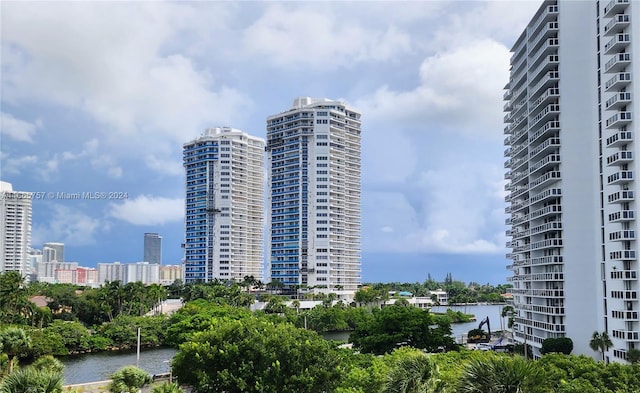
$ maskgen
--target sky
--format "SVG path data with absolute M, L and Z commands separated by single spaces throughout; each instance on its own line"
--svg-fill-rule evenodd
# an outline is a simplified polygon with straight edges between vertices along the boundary
M 142 261 L 144 232 L 159 232 L 163 237 L 163 264 L 178 264 L 182 259 L 185 181 L 182 163 L 182 144 L 200 135 L 206 127 L 229 126 L 265 138 L 266 117 L 289 109 L 298 96 L 324 97 L 344 101 L 362 112 L 362 273 L 363 282 L 424 281 L 428 274 L 441 281 L 449 271 L 456 280 L 500 284 L 507 278 L 503 138 L 503 88 L 509 77 L 509 50 L 539 6 L 541 1 L 212 2 L 4 2 L 0 3 L 1 72 L 0 77 L 0 180 L 12 183 L 14 190 L 36 192 L 33 203 L 32 248 L 41 248 L 44 242 L 65 242 L 65 259 L 87 266 L 116 261 L 126 263 Z M 106 193 L 111 199 L 64 199 L 59 193 Z

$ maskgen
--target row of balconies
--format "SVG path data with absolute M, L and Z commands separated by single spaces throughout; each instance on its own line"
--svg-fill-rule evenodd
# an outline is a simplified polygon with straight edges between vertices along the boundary
M 554 238 L 550 239 L 547 239 L 531 243 L 531 247 L 530 248 L 532 251 L 545 248 L 556 247 L 562 247 L 563 245 L 563 239 L 561 238 Z
M 640 332 L 636 331 L 630 331 L 613 329 L 612 332 L 612 336 L 615 338 L 621 339 L 629 341 L 639 341 L 640 339 Z
M 549 86 L 553 85 L 557 86 L 559 79 L 559 74 L 557 70 L 552 70 L 547 73 L 538 83 L 529 89 L 529 99 L 533 99 L 538 96 L 539 91 L 543 88 L 549 87 Z
M 564 315 L 565 311 L 564 307 L 557 307 L 545 306 L 529 304 L 520 304 L 518 307 L 519 309 L 527 311 L 532 311 L 538 313 L 554 315 Z
M 545 173 L 529 183 L 529 190 L 532 190 L 541 186 L 549 182 L 554 182 L 561 179 L 561 172 L 556 170 L 557 171 L 550 171 Z
M 519 294 L 531 296 L 542 297 L 564 297 L 564 291 L 561 289 L 533 289 L 515 288 L 511 288 L 510 292 L 514 294 Z
M 529 49 L 529 52 L 536 49 L 535 48 L 538 44 L 551 36 L 557 36 L 558 31 L 559 29 L 559 25 L 557 20 L 551 20 L 545 24 L 541 30 L 537 34 L 533 35 L 529 38 L 530 47 L 534 49 Z
M 545 9 L 541 15 L 540 15 L 538 20 L 534 24 L 530 31 L 534 35 L 538 30 L 539 28 L 547 22 L 553 20 L 557 20 L 558 12 L 558 5 L 548 5 Z
M 531 205 L 537 203 L 546 199 L 558 197 L 562 195 L 562 189 L 558 188 L 551 188 L 553 189 L 548 189 L 530 197 L 529 201 Z
M 611 184 L 626 183 L 632 180 L 633 180 L 633 172 L 631 171 L 619 171 L 619 172 L 612 173 L 614 174 L 608 176 L 607 179 L 608 184 Z
M 638 299 L 638 292 L 634 290 L 623 290 L 625 291 L 612 290 L 611 293 L 611 298 L 616 299 L 620 299 L 631 300 Z
M 529 113 L 533 113 L 541 103 L 548 99 L 552 99 L 560 97 L 559 96 L 559 88 L 557 87 L 550 87 L 537 99 L 528 107 L 530 108 Z
M 556 137 L 554 137 L 546 140 L 542 143 L 536 147 L 532 149 L 529 153 L 529 157 L 530 159 L 545 151 L 552 149 L 552 148 L 555 149 L 560 147 L 560 138 Z
M 553 222 L 546 223 L 532 228 L 531 228 L 530 232 L 532 236 L 533 235 L 539 234 L 545 232 L 562 230 L 562 222 L 556 221 Z
M 548 105 L 534 117 L 532 119 L 530 123 L 532 127 L 536 125 L 539 122 L 543 120 L 547 120 L 551 117 L 554 117 L 558 115 L 560 111 L 560 105 L 556 103 L 552 103 Z
M 560 156 L 559 154 L 555 153 L 554 154 L 550 154 L 546 156 L 542 159 L 535 163 L 529 167 L 529 173 L 532 174 L 539 170 L 544 168 L 550 164 L 558 163 L 561 161 Z
M 626 311 L 612 310 L 611 315 L 612 318 L 616 319 L 620 319 L 631 322 L 638 321 L 639 319 L 639 313 L 636 311 Z

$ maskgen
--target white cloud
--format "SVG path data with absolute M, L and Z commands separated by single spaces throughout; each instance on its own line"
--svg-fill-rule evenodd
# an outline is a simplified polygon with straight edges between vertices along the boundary
M 148 167 L 155 170 L 155 171 L 169 175 L 176 176 L 184 174 L 183 163 L 180 161 L 174 160 L 160 159 L 151 154 L 146 157 L 145 161 Z
M 38 162 L 38 157 L 35 155 L 29 155 L 18 157 L 13 157 L 8 153 L 2 153 L 2 160 L 3 162 L 2 167 L 2 171 L 6 174 L 20 174 L 33 168 Z
M 64 243 L 70 247 L 96 244 L 95 233 L 106 229 L 99 219 L 91 217 L 79 210 L 55 203 L 49 203 L 47 207 L 51 214 L 47 223 L 37 222 L 33 224 L 32 239 L 32 244 L 37 245 L 55 239 Z
M 110 215 L 116 218 L 127 222 L 134 225 L 162 225 L 167 223 L 181 221 L 184 217 L 184 200 L 180 198 L 173 199 L 162 197 L 155 197 L 142 195 L 133 199 L 125 201 L 121 203 L 113 203 L 110 207 Z
M 386 86 L 381 87 L 369 97 L 361 99 L 356 105 L 374 121 L 383 121 L 387 122 L 400 121 L 404 124 L 436 124 L 448 129 L 460 131 L 470 134 L 487 134 L 487 130 L 494 130 L 488 135 L 499 135 L 502 128 L 502 88 L 508 79 L 509 50 L 495 41 L 486 39 L 467 42 L 465 46 L 453 48 L 446 52 L 442 52 L 425 59 L 419 70 L 420 84 L 413 89 L 405 91 L 395 91 Z
M 411 36 L 392 24 L 386 27 L 364 28 L 357 19 L 340 17 L 337 10 L 333 10 L 329 7 L 323 8 L 304 7 L 292 9 L 281 4 L 270 4 L 266 11 L 256 22 L 245 30 L 243 40 L 247 52 L 257 55 L 278 66 L 287 67 L 308 67 L 316 69 L 327 70 L 343 67 L 351 67 L 363 61 L 390 61 L 405 53 L 411 52 Z
M 155 152 L 156 143 L 149 143 L 150 139 L 174 144 L 183 142 L 185 133 L 191 133 L 211 124 L 233 124 L 251 105 L 251 98 L 217 80 L 210 70 L 200 68 L 190 57 L 166 50 L 168 46 L 193 24 L 201 27 L 204 15 L 199 15 L 193 7 L 167 3 L 78 3 L 50 4 L 13 3 L 3 6 L 3 68 L 9 70 L 2 77 L 3 100 L 18 105 L 36 101 L 65 107 L 88 115 L 102 125 L 95 130 L 102 132 L 101 145 L 116 154 L 125 155 Z M 113 176 L 118 176 L 118 168 L 111 166 L 107 171 Z
M 41 122 L 39 121 L 32 123 L 16 118 L 12 114 L 4 112 L 0 112 L 0 133 L 14 140 L 19 141 L 33 143 L 33 136 L 38 128 L 42 126 Z
M 381 251 L 473 254 L 478 253 L 498 253 L 503 251 L 505 238 L 503 231 L 504 214 L 498 214 L 504 201 L 494 192 L 490 192 L 494 180 L 500 170 L 481 164 L 441 168 L 424 172 L 410 185 L 398 185 L 395 190 L 370 192 L 365 198 L 363 209 L 368 220 L 367 227 L 382 228 L 376 232 L 366 233 L 365 246 L 366 251 Z M 389 223 L 381 227 L 382 222 Z

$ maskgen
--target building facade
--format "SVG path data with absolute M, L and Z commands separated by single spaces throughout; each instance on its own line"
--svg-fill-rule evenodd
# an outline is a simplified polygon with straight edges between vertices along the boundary
M 144 240 L 143 261 L 148 262 L 154 264 L 162 265 L 162 237 L 157 233 L 144 233 Z
M 201 136 L 183 145 L 183 156 L 186 175 L 186 201 L 184 279 L 186 283 L 198 281 L 208 282 L 214 279 L 241 281 L 246 275 L 262 280 L 263 257 L 264 189 L 264 140 L 230 127 L 208 128 Z
M 29 266 L 30 260 L 29 253 L 30 253 L 32 209 L 32 193 L 26 192 L 13 191 L 11 183 L 0 181 L 0 272 L 17 271 L 28 280 L 31 273 Z
M 114 262 L 112 263 L 98 263 L 98 284 L 100 285 L 106 282 L 120 281 L 121 285 L 126 283 L 127 267 L 119 262 Z
M 48 242 L 43 244 L 43 262 L 52 262 L 54 261 L 59 262 L 65 262 L 64 249 L 64 243 L 54 242 Z
M 183 270 L 181 265 L 165 265 L 160 267 L 160 283 L 164 285 L 171 285 L 174 281 L 183 279 L 183 275 L 182 277 Z
M 125 281 L 126 283 L 135 282 L 141 282 L 144 284 L 156 284 L 160 282 L 160 265 L 144 261 L 135 263 L 127 264 L 127 269 Z
M 628 349 L 640 348 L 639 331 L 638 274 L 635 199 L 638 189 L 633 176 L 637 151 L 632 114 L 633 100 L 640 92 L 631 77 L 640 64 L 632 61 L 634 42 L 630 37 L 639 33 L 640 5 L 626 0 L 591 2 L 556 1 L 544 1 L 512 49 L 510 81 L 505 88 L 506 180 L 509 242 L 513 288 L 513 300 L 516 311 L 514 332 L 517 340 L 531 344 L 537 356 L 544 338 L 566 336 L 573 340 L 575 353 L 599 356 L 588 347 L 593 332 L 607 332 L 614 344 L 606 354 L 609 361 L 625 362 Z
M 267 194 L 268 212 L 267 231 L 268 281 L 279 281 L 291 292 L 297 288 L 314 287 L 316 291 L 335 292 L 342 296 L 348 296 L 357 290 L 361 279 L 361 134 L 361 113 L 342 102 L 325 99 L 302 97 L 294 100 L 292 108 L 284 112 L 267 118 L 267 148 L 268 190 Z

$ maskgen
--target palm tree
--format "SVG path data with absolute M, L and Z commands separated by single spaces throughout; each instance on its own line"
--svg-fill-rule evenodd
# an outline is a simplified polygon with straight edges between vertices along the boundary
M 181 389 L 178 384 L 174 383 L 169 383 L 165 382 L 165 383 L 155 386 L 151 391 L 151 393 L 184 393 L 184 390 Z
M 112 381 L 109 386 L 109 391 L 113 393 L 119 393 L 123 392 L 130 393 L 136 393 L 145 385 L 152 382 L 151 376 L 145 371 L 134 366 L 126 366 L 121 368 L 111 375 Z
M 443 384 L 439 376 L 439 371 L 437 366 L 428 355 L 420 353 L 410 354 L 398 360 L 398 361 L 389 373 L 382 393 L 435 393 L 443 391 Z
M 596 351 L 600 351 L 602 354 L 602 361 L 605 362 L 605 352 L 609 350 L 609 348 L 613 346 L 612 342 L 606 331 L 600 333 L 597 331 L 593 333 L 592 338 L 589 343 L 590 348 Z
M 51 355 L 44 355 L 46 356 L 39 357 L 30 367 L 38 370 L 54 372 L 63 372 L 64 368 L 64 364 L 62 362 Z
M 640 364 L 640 350 L 638 349 L 632 348 L 627 351 L 627 359 L 631 364 L 635 364 L 636 363 Z
M 40 370 L 33 367 L 28 367 L 16 371 L 4 377 L 0 385 L 0 393 L 30 393 L 34 392 L 43 393 L 62 393 L 63 374 L 59 371 L 45 370 Z
M 20 354 L 23 353 L 31 347 L 31 339 L 25 332 L 23 329 L 15 327 L 9 327 L 0 332 L 0 342 L 3 349 L 3 352 L 7 354 L 9 365 L 8 371 L 10 375 L 13 371 L 14 361 L 15 357 Z
M 456 392 L 463 393 L 520 393 L 524 392 L 531 393 L 539 393 L 548 391 L 548 386 L 549 382 L 544 373 L 537 363 L 528 361 L 521 357 L 496 357 L 480 360 L 473 360 L 467 364 L 462 376 L 459 381 L 459 385 Z

